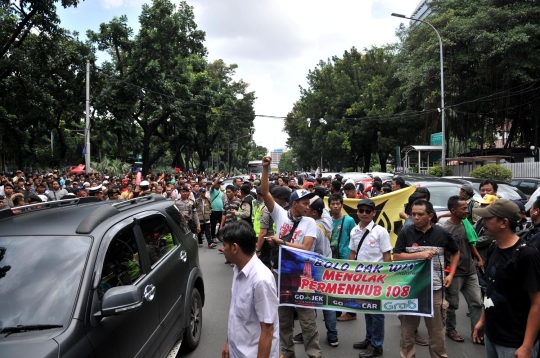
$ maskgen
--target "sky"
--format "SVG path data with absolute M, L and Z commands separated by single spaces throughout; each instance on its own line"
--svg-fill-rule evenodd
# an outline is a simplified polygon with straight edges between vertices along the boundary
M 306 75 L 322 60 L 326 61 L 333 56 L 341 57 L 344 52 L 354 47 L 361 50 L 375 45 L 380 46 L 398 41 L 395 31 L 404 20 L 390 16 L 391 13 L 412 14 L 420 0 L 335 0 L 331 1 L 313 0 L 187 0 L 188 4 L 193 6 L 198 28 L 206 32 L 206 44 L 209 62 L 219 59 L 237 64 L 236 80 L 243 79 L 256 94 L 255 113 L 259 115 L 286 116 L 300 97 L 300 87 L 307 87 Z M 85 40 L 87 29 L 98 30 L 100 24 L 108 22 L 115 16 L 127 15 L 130 25 L 136 33 L 139 29 L 138 20 L 142 4 L 151 2 L 146 0 L 85 0 L 76 8 L 58 9 L 62 27 L 80 33 L 81 40 Z M 253 138 L 256 143 L 270 150 L 286 147 L 287 134 L 283 130 L 283 119 L 277 119 L 256 117 L 254 121 L 255 132 Z

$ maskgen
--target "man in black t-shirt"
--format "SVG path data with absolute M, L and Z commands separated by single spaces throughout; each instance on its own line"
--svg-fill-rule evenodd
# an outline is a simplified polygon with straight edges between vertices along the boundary
M 540 254 L 534 246 L 528 244 L 514 233 L 520 217 L 520 211 L 517 205 L 511 201 L 504 199 L 500 199 L 485 208 L 474 209 L 475 214 L 483 218 L 485 233 L 494 237 L 495 242 L 488 251 L 486 267 L 487 287 L 484 303 L 484 313 L 474 329 L 473 340 L 478 343 L 485 342 L 487 358 L 506 356 L 525 357 L 537 357 L 538 349 L 538 335 L 540 327 Z
M 415 224 L 404 227 L 399 233 L 394 250 L 394 260 L 399 261 L 424 259 L 433 261 L 433 317 L 424 317 L 429 336 L 429 352 L 431 357 L 447 357 L 445 345 L 444 311 L 448 305 L 443 296 L 443 288 L 451 285 L 459 260 L 460 254 L 458 245 L 452 235 L 438 225 L 432 225 L 431 220 L 434 214 L 433 206 L 429 201 L 417 200 L 412 205 L 411 216 Z M 415 357 L 415 334 L 420 322 L 420 316 L 401 315 L 401 330 L 400 357 Z M 445 262 L 445 252 L 450 252 L 450 271 L 446 277 L 443 273 Z

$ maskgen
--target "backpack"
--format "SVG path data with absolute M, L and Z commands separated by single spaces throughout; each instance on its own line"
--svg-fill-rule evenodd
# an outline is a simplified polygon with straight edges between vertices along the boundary
M 519 238 L 516 246 L 513 253 L 512 252 L 512 257 L 510 261 L 506 263 L 505 268 L 512 266 L 513 269 L 517 269 L 517 266 L 519 261 L 519 257 L 521 249 L 527 246 L 535 247 L 521 238 Z M 495 241 L 491 243 L 488 249 L 486 263 L 485 261 L 484 267 L 487 268 L 488 266 L 489 260 L 491 256 L 497 247 L 498 245 Z

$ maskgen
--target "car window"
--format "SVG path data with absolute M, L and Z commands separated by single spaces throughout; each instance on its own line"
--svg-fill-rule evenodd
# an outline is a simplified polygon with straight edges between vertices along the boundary
M 450 186 L 439 186 L 427 187 L 430 193 L 430 201 L 436 211 L 447 210 L 448 201 L 449 197 L 455 195 L 459 195 L 459 186 L 448 185 Z
M 530 195 L 535 191 L 537 187 L 537 183 L 535 182 L 527 181 L 523 181 L 519 184 L 518 188 L 523 192 L 526 194 Z
M 108 246 L 101 274 L 101 278 L 98 290 L 100 299 L 107 290 L 113 287 L 133 284 L 142 274 L 139 252 L 132 226 L 128 226 L 117 233 Z
M 156 215 L 147 218 L 141 219 L 139 223 L 146 245 L 146 249 L 151 265 L 156 263 L 170 251 L 174 249 L 178 244 L 178 240 L 173 233 L 173 232 L 163 216 Z
M 170 218 L 172 218 L 175 223 L 180 227 L 184 234 L 186 234 L 190 233 L 190 230 L 187 222 L 184 217 L 180 212 L 177 206 L 176 205 L 172 205 L 165 209 Z
M 81 236 L 45 236 L 29 237 L 20 236 L 16 237 L 0 237 L 0 330 L 4 327 L 15 327 L 19 325 L 35 325 L 39 324 L 60 325 L 65 328 L 69 323 L 92 241 L 91 237 Z
M 518 180 L 513 180 L 509 181 L 509 184 L 513 186 L 517 186 L 518 185 L 520 181 Z

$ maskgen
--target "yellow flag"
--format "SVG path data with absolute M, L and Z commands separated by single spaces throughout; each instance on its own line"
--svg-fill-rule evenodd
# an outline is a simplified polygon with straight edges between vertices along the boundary
M 404 206 L 408 201 L 409 196 L 415 192 L 416 188 L 413 186 L 409 187 L 378 196 L 370 199 L 376 204 L 376 214 L 374 218 L 375 223 L 386 228 L 390 235 L 392 246 L 395 246 L 397 235 L 403 224 L 403 220 L 399 217 L 399 213 L 404 211 Z M 342 212 L 350 216 L 358 223 L 359 220 L 357 214 L 357 204 L 362 199 L 349 199 L 345 198 Z M 328 198 L 326 198 L 325 203 L 328 208 Z

